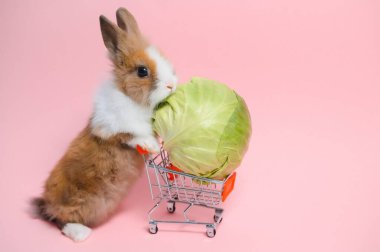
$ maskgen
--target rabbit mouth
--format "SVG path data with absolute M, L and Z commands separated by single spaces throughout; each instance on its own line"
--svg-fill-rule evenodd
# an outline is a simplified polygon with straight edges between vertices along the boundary
M 152 92 L 149 98 L 150 105 L 153 107 L 154 107 L 170 95 L 175 91 L 176 87 L 174 86 L 171 88 L 169 88 L 165 86 L 164 87 L 160 86 L 156 86 L 156 87 Z

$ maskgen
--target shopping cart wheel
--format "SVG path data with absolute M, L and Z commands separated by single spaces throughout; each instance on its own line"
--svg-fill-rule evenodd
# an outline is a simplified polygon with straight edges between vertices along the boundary
M 176 209 L 175 202 L 173 201 L 168 201 L 167 206 L 167 211 L 170 213 L 174 213 Z
M 223 209 L 217 208 L 215 210 L 214 219 L 215 223 L 221 223 L 223 218 L 222 216 L 223 214 Z
M 216 234 L 216 230 L 214 226 L 212 225 L 207 225 L 206 227 L 207 229 L 206 234 L 209 238 L 213 238 Z
M 158 232 L 158 228 L 156 223 L 150 223 L 149 232 L 152 234 L 156 234 Z
M 216 215 L 214 215 L 214 219 L 215 223 L 221 223 L 223 219 L 224 218 Z

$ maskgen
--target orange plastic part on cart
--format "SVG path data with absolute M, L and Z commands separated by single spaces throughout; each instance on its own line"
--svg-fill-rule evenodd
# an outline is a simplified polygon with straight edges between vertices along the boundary
M 170 163 L 167 167 L 167 169 L 169 169 L 175 171 L 182 172 L 182 170 Z M 176 174 L 170 173 L 166 173 L 168 174 L 168 179 L 172 181 L 175 180 L 173 179 L 178 177 L 178 175 Z
M 236 177 L 236 172 L 234 172 L 227 180 L 224 184 L 224 186 L 222 194 L 222 202 L 226 201 L 225 200 L 232 191 L 234 188 L 235 181 Z
M 136 148 L 138 152 L 142 155 L 148 154 L 149 152 L 141 147 L 142 146 L 137 145 Z

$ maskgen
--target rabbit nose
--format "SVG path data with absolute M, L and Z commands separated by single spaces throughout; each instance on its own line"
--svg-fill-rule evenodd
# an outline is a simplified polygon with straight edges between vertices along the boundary
M 174 87 L 173 84 L 167 84 L 167 86 L 166 86 L 169 90 L 173 90 Z

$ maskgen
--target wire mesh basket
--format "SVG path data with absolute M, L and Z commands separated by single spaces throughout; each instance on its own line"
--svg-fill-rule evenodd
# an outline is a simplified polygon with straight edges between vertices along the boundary
M 206 226 L 206 233 L 208 237 L 214 237 L 216 233 L 216 229 L 222 220 L 224 210 L 221 206 L 228 196 L 234 187 L 236 173 L 234 172 L 223 180 L 218 180 L 201 177 L 185 173 L 176 167 L 171 163 L 167 152 L 161 147 L 160 153 L 157 155 L 150 154 L 140 148 L 137 149 L 144 157 L 146 171 L 152 198 L 156 203 L 148 213 L 149 221 L 149 229 L 150 233 L 154 234 L 158 232 L 157 223 L 175 223 L 198 224 Z M 174 213 L 176 209 L 176 203 L 188 205 L 183 212 L 184 220 L 175 220 L 153 219 L 152 214 L 163 202 L 167 204 L 167 212 Z M 214 209 L 213 222 L 203 222 L 189 219 L 188 212 L 193 206 L 197 206 Z

